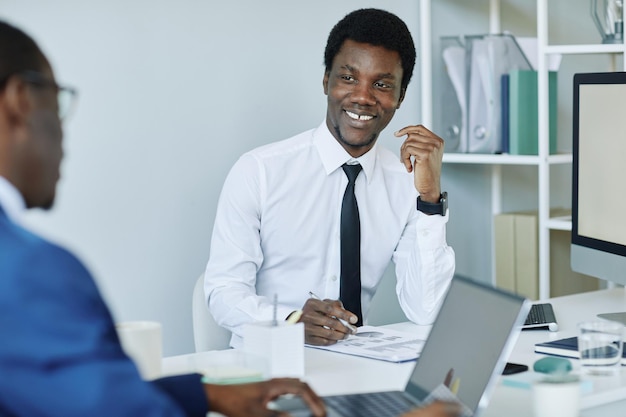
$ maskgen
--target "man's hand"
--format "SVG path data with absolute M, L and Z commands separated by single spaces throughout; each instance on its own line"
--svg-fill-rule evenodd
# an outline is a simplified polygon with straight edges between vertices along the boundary
M 356 333 L 356 327 L 352 326 L 358 319 L 356 315 L 344 309 L 341 302 L 337 300 L 322 300 L 311 298 L 307 300 L 302 310 L 303 314 L 299 321 L 304 323 L 305 327 L 305 342 L 312 345 L 330 345 L 346 338 L 351 334 Z M 344 325 L 339 319 L 344 320 Z
M 402 415 L 401 417 L 456 417 L 460 416 L 461 407 L 457 404 L 437 401 L 425 407 L 417 408 L 413 410 Z
M 210 410 L 220 413 L 228 417 L 273 417 L 287 415 L 284 413 L 280 413 L 274 410 L 268 409 L 268 403 L 285 394 L 292 394 L 300 396 L 309 407 L 313 416 L 318 417 L 324 417 L 326 413 L 324 403 L 307 384 L 297 379 L 283 378 L 256 383 L 236 385 L 221 385 L 205 384 L 205 390 L 209 403 Z
M 444 141 L 438 136 L 422 125 L 408 126 L 394 133 L 395 137 L 407 136 L 401 147 L 400 158 L 408 172 L 414 172 L 414 184 L 423 201 L 431 203 L 435 203 L 439 201 L 441 192 L 440 183 L 440 178 L 444 145 Z

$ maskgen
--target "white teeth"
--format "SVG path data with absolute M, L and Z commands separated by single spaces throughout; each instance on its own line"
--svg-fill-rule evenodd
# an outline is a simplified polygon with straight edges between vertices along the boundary
M 366 121 L 373 119 L 373 116 L 367 115 L 362 115 L 360 116 L 356 114 L 349 111 L 346 111 L 346 114 L 351 118 L 355 120 Z

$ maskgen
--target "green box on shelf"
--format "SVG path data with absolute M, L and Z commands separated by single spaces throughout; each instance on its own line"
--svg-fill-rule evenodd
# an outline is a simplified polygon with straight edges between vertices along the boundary
M 509 77 L 509 153 L 515 155 L 538 155 L 538 105 L 537 72 L 530 70 L 512 70 Z M 551 70 L 548 77 L 549 83 L 549 154 L 556 154 L 557 126 L 557 73 Z

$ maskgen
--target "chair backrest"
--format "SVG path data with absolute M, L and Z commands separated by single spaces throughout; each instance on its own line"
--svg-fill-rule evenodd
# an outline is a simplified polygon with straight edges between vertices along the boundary
M 231 332 L 217 324 L 211 314 L 208 308 L 204 293 L 204 273 L 197 280 L 194 289 L 192 299 L 192 313 L 194 340 L 195 348 L 196 352 L 227 349 L 229 346 L 231 336 Z

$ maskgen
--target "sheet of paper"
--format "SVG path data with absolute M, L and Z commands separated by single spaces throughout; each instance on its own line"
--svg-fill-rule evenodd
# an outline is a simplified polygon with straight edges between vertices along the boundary
M 310 347 L 341 353 L 394 362 L 401 362 L 414 360 L 418 358 L 424 345 L 425 339 L 415 334 L 393 330 L 381 327 L 371 326 L 363 326 L 358 329 L 357 334 L 351 336 L 347 339 L 330 346 L 320 346 L 306 345 Z

